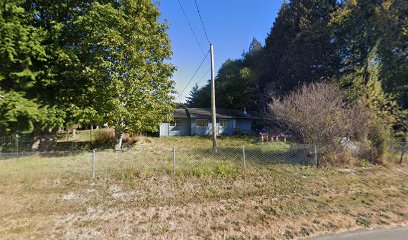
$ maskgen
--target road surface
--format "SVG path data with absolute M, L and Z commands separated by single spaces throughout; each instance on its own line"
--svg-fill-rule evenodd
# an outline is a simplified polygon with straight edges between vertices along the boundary
M 386 229 L 366 231 L 357 231 L 349 232 L 338 234 L 332 234 L 319 237 L 315 238 L 312 239 L 317 240 L 408 240 L 408 227 L 401 227 L 397 228 L 391 229 Z

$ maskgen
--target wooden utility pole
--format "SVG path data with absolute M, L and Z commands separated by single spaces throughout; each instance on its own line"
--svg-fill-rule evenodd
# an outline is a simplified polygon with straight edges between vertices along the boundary
M 217 124 L 216 120 L 215 91 L 215 81 L 214 62 L 214 49 L 212 44 L 210 44 L 211 60 L 211 98 L 212 118 L 212 134 L 213 146 L 213 150 L 216 151 L 217 149 L 217 130 L 216 124 Z

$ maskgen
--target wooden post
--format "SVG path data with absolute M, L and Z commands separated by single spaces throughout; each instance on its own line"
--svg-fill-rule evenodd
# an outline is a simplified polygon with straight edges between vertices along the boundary
M 176 151 L 174 147 L 173 150 L 173 174 L 176 175 Z
M 243 164 L 245 170 L 246 168 L 246 157 L 245 150 L 245 146 L 244 144 L 242 149 L 243 153 Z
M 408 147 L 408 141 L 407 141 L 408 139 L 406 139 L 404 146 L 402 149 L 401 153 L 400 158 L 399 164 L 402 164 L 405 153 L 407 151 Z
M 216 112 L 215 93 L 215 83 L 214 56 L 214 48 L 212 44 L 210 44 L 211 60 L 211 99 L 212 119 L 212 135 L 213 147 L 213 151 L 217 151 L 217 141 L 216 132 L 217 134 L 216 127 Z
M 16 134 L 16 154 L 17 160 L 19 157 L 19 136 L 20 135 Z
M 318 145 L 314 144 L 314 150 L 315 160 L 317 168 L 319 167 L 319 163 L 317 153 L 317 146 Z
M 93 149 L 92 158 L 92 179 L 95 179 L 96 175 L 96 151 L 97 150 Z

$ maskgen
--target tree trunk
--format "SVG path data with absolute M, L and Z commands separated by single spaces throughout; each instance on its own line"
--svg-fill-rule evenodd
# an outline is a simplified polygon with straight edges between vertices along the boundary
M 73 128 L 72 131 L 72 138 L 76 138 L 76 128 Z
M 31 146 L 33 151 L 55 151 L 57 148 L 57 131 L 47 132 L 49 131 L 43 131 L 37 128 L 34 132 L 34 140 Z
M 115 129 L 115 150 L 121 150 L 122 146 L 122 143 L 123 135 L 122 131 Z

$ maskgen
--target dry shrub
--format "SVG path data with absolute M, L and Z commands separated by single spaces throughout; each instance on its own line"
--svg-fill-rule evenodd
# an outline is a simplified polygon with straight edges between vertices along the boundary
M 307 143 L 323 145 L 330 145 L 334 143 L 336 139 L 340 139 L 346 137 L 352 139 L 357 139 L 364 135 L 366 127 L 365 128 L 366 117 L 360 107 L 349 107 L 345 102 L 345 95 L 338 87 L 333 84 L 325 83 L 314 83 L 305 85 L 286 96 L 282 99 L 275 99 L 270 106 L 272 118 L 283 128 L 290 131 L 299 141 Z
M 101 129 L 95 133 L 95 138 L 93 142 L 95 145 L 100 146 L 111 146 L 114 144 L 115 140 L 115 130 L 113 129 Z M 127 133 L 123 135 L 123 143 L 127 143 L 131 145 L 132 145 L 140 141 L 141 136 L 139 134 Z
M 356 146 L 357 144 L 359 150 L 357 154 L 358 159 L 362 160 L 371 161 L 372 151 L 372 147 L 370 142 L 368 139 L 364 139 L 359 142 L 356 143 Z
M 355 164 L 359 162 L 359 160 L 356 154 L 351 151 L 347 149 L 341 149 L 341 148 L 336 151 L 326 151 L 322 154 L 321 159 L 321 164 L 324 165 L 329 165 L 337 167 L 343 167 L 352 166 L 357 165 Z
M 124 134 L 123 138 L 123 142 L 127 143 L 131 145 L 135 144 L 140 141 L 141 137 L 141 135 L 132 133 L 127 133 L 125 134 Z
M 112 144 L 115 140 L 115 134 L 114 129 L 99 129 L 99 130 L 95 132 L 95 137 L 93 141 L 94 144 L 99 146 L 103 146 Z
M 281 99 L 274 99 L 272 105 L 270 103 L 271 117 L 284 131 L 288 131 L 300 142 L 311 144 L 316 144 L 326 149 L 325 159 L 333 165 L 348 164 L 353 160 L 345 148 L 341 146 L 341 139 L 348 139 L 352 141 L 359 141 L 367 135 L 367 116 L 364 110 L 364 107 L 360 105 L 352 106 L 347 105 L 345 99 L 345 94 L 336 85 L 328 83 L 313 83 L 301 87 Z M 350 157 L 350 160 L 346 160 L 345 157 Z

